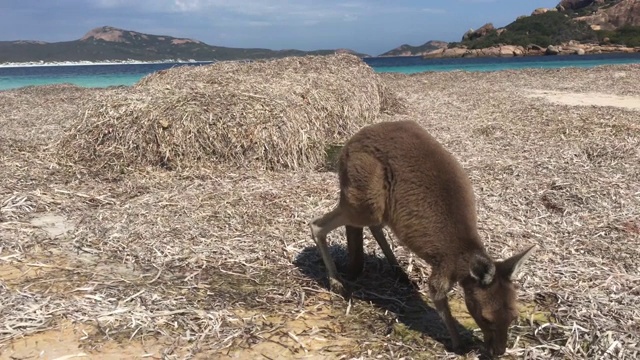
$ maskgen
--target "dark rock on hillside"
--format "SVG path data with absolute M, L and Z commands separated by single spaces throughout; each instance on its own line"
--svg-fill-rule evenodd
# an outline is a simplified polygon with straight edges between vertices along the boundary
M 562 11 L 567 10 L 577 10 L 591 5 L 597 2 L 604 3 L 604 1 L 600 0 L 563 0 L 558 4 L 557 8 Z
M 491 32 L 495 31 L 495 26 L 491 23 L 487 23 L 481 27 L 476 30 L 471 29 L 464 34 L 462 38 L 463 41 L 468 40 L 472 40 L 485 36 Z

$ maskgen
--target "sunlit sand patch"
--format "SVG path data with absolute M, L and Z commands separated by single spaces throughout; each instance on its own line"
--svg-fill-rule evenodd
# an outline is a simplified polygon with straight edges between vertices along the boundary
M 355 340 L 340 336 L 333 319 L 340 315 L 328 306 L 319 306 L 306 310 L 291 320 L 278 315 L 266 314 L 241 309 L 234 311 L 240 320 L 252 320 L 259 326 L 268 329 L 259 335 L 260 339 L 253 346 L 241 347 L 234 346 L 228 351 L 222 351 L 215 357 L 235 359 L 263 358 L 280 359 L 302 358 L 309 359 L 322 359 L 338 357 L 348 349 L 357 346 Z
M 526 96 L 543 98 L 546 100 L 555 104 L 575 106 L 607 106 L 635 110 L 640 110 L 640 97 L 634 96 L 622 96 L 595 92 L 583 93 L 565 92 L 561 91 L 543 90 L 529 90 Z
M 74 229 L 74 225 L 70 222 L 64 217 L 60 215 L 53 213 L 44 213 L 31 219 L 30 222 L 32 225 L 40 228 L 48 233 L 52 237 L 56 237 L 64 234 Z
M 92 359 L 101 359 L 108 360 L 123 359 L 162 358 L 162 350 L 166 345 L 154 340 L 125 342 L 121 344 L 115 341 L 111 341 L 101 344 L 99 348 L 92 348 L 90 338 L 93 331 L 89 326 L 65 322 L 60 325 L 47 330 L 16 339 L 0 348 L 0 358 L 7 359 L 54 359 L 58 360 L 75 359 L 81 360 Z

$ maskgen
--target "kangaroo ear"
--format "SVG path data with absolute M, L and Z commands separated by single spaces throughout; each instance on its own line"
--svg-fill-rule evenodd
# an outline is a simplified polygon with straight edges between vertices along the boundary
M 493 280 L 495 273 L 495 266 L 493 262 L 489 258 L 477 255 L 472 258 L 470 265 L 470 276 L 481 284 L 486 285 L 490 284 Z
M 535 243 L 534 245 L 511 257 L 500 262 L 499 265 L 500 274 L 511 280 L 515 279 L 521 270 L 523 265 L 533 252 L 536 246 Z

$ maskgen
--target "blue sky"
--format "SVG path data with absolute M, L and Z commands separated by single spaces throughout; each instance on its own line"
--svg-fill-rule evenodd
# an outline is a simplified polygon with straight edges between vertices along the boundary
M 78 39 L 92 28 L 107 25 L 152 34 L 193 38 L 213 45 L 237 47 L 258 47 L 274 49 L 297 49 L 301 50 L 347 48 L 373 55 L 377 55 L 405 43 L 419 45 L 429 40 L 458 41 L 466 30 L 491 22 L 497 27 L 506 25 L 520 15 L 528 15 L 537 7 L 554 7 L 560 0 L 306 0 L 0 0 L 0 40 L 27 40 L 62 41 Z

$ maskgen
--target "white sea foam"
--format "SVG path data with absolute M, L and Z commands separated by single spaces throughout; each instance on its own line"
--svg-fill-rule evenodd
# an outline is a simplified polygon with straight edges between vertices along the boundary
M 50 62 L 41 61 L 25 62 L 12 62 L 0 63 L 0 68 L 30 67 L 47 66 L 57 66 L 100 65 L 111 65 L 134 64 L 138 65 L 141 64 L 175 63 L 207 63 L 211 61 L 198 61 L 191 59 L 187 60 L 175 59 L 167 59 L 163 60 L 151 61 L 127 60 L 111 60 L 98 62 L 86 61 L 72 61 Z

